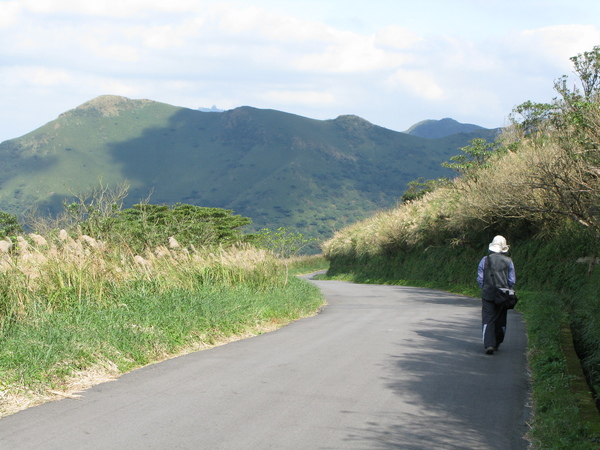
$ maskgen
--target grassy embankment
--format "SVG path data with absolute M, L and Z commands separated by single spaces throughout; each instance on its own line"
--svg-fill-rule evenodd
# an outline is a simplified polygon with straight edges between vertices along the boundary
M 133 254 L 123 247 L 111 246 L 84 236 L 73 239 L 64 234 L 51 242 L 37 235 L 18 239 L 18 249 L 13 248 L 0 256 L 0 395 L 0 414 L 5 415 L 52 398 L 58 398 L 139 367 L 187 352 L 202 349 L 242 337 L 270 331 L 298 318 L 314 314 L 324 302 L 318 289 L 292 275 L 301 261 L 283 262 L 268 252 L 249 247 L 198 251 L 161 247 L 142 256 Z M 307 263 L 313 269 L 324 268 L 322 259 L 314 258 Z
M 529 340 L 528 356 L 532 376 L 533 404 L 530 438 L 535 448 L 597 448 L 600 443 L 600 417 L 594 401 L 599 402 L 600 383 L 600 268 L 597 264 L 600 247 L 600 219 L 598 215 L 600 192 L 600 136 L 597 132 L 600 121 L 600 95 L 586 97 L 562 90 L 563 99 L 552 105 L 533 106 L 533 121 L 505 130 L 499 150 L 486 152 L 476 148 L 468 154 L 474 158 L 458 159 L 455 166 L 461 175 L 452 181 L 438 183 L 437 188 L 421 197 L 342 230 L 323 246 L 331 265 L 328 275 L 362 282 L 407 284 L 448 290 L 477 297 L 476 266 L 495 234 L 503 234 L 512 246 L 510 253 L 516 263 L 520 300 L 518 310 L 524 314 Z M 540 112 L 547 115 L 538 121 Z

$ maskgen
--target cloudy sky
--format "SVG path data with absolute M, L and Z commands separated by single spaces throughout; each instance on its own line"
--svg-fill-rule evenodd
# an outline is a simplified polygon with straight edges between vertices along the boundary
M 355 114 L 375 124 L 402 132 L 419 120 L 450 118 L 491 128 L 505 125 L 513 107 L 527 100 L 546 102 L 554 98 L 553 82 L 564 74 L 573 77 L 570 57 L 589 50 L 600 43 L 600 3 L 596 0 L 281 0 L 0 0 L 0 141 L 21 136 L 56 118 L 60 114 L 102 94 L 150 99 L 188 108 L 213 107 L 229 109 L 245 105 L 279 110 L 317 119 L 331 119 L 343 114 Z

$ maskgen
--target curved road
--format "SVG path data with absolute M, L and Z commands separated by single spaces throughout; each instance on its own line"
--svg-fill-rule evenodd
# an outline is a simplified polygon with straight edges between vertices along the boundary
M 525 355 L 526 337 L 520 314 L 510 310 L 507 338 L 501 350 L 492 356 L 484 354 L 480 338 L 480 300 L 439 291 L 408 287 L 361 285 L 335 281 L 312 281 L 323 290 L 329 304 L 319 315 L 296 322 L 277 331 L 173 359 L 128 373 L 115 381 L 102 384 L 85 391 L 80 399 L 67 399 L 31 408 L 0 420 L 0 449 L 27 449 L 384 449 L 391 448 L 414 449 L 526 449 L 528 444 L 522 437 L 527 431 L 528 380 Z

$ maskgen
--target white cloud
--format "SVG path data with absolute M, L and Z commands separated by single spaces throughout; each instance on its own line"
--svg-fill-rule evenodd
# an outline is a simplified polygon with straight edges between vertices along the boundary
M 392 68 L 401 65 L 408 60 L 407 56 L 400 53 L 387 51 L 377 47 L 373 36 L 364 36 L 352 33 L 338 32 L 333 35 L 333 39 L 319 52 L 301 56 L 296 60 L 295 65 L 298 69 L 316 72 L 351 73 L 375 71 L 387 68 Z
M 600 28 L 594 25 L 556 25 L 558 26 L 545 27 L 537 29 L 523 31 L 520 36 L 519 44 L 532 53 L 536 52 L 548 59 L 570 66 L 569 58 L 585 51 L 589 51 L 596 45 L 600 44 Z
M 429 100 L 440 100 L 445 97 L 445 93 L 442 87 L 435 81 L 434 77 L 427 73 L 420 71 L 399 69 L 391 76 L 386 81 L 386 85 L 393 90 L 401 90 L 410 93 L 410 95 L 423 98 Z
M 128 97 L 136 97 L 143 96 L 141 86 L 134 80 L 127 82 L 118 79 L 110 78 L 103 78 L 91 77 L 86 80 L 90 87 L 90 90 L 96 90 L 100 93 L 109 93 L 113 95 L 118 95 Z
M 263 10 L 257 7 L 250 7 L 242 9 L 231 8 L 228 4 L 216 9 L 216 13 L 218 16 L 218 20 L 221 30 L 231 35 L 240 34 L 244 34 L 258 30 L 265 26 L 268 28 L 273 16 L 268 14 Z
M 468 40 L 448 37 L 444 37 L 437 41 L 431 41 L 427 43 L 429 47 L 426 55 L 430 58 L 427 62 L 427 65 L 440 71 L 459 71 L 463 73 L 470 73 L 477 72 L 486 73 L 491 73 L 500 69 L 502 64 L 490 43 L 486 45 L 477 44 Z
M 32 85 L 45 87 L 69 84 L 74 81 L 73 75 L 67 71 L 62 69 L 54 69 L 46 67 L 36 66 L 23 67 L 17 66 L 18 67 L 6 68 L 0 72 L 0 79 L 5 85 L 14 87 Z
M 0 29 L 11 25 L 15 23 L 18 19 L 21 10 L 20 6 L 17 2 L 11 1 L 6 2 L 0 2 Z
M 260 37 L 279 42 L 300 42 L 304 43 L 312 41 L 321 42 L 330 40 L 336 30 L 321 22 L 302 20 L 294 17 L 268 12 L 262 8 L 254 7 L 239 9 L 234 7 L 230 4 L 224 4 L 211 9 L 210 17 L 217 22 L 221 31 L 232 36 L 245 34 L 244 35 L 251 36 L 254 40 Z
M 81 38 L 80 41 L 82 47 L 80 50 L 87 52 L 86 59 L 94 59 L 90 57 L 92 56 L 100 58 L 104 61 L 95 60 L 98 67 L 103 65 L 103 61 L 122 62 L 131 63 L 140 60 L 140 50 L 133 45 L 125 43 L 119 43 L 114 40 L 108 40 L 100 35 L 88 34 Z M 112 70 L 116 69 L 113 65 Z
M 127 35 L 132 39 L 136 38 L 141 39 L 145 48 L 161 50 L 174 47 L 182 47 L 185 43 L 185 37 L 188 35 L 183 28 L 171 25 L 160 25 L 158 26 L 149 27 L 137 26 L 127 31 Z
M 335 103 L 336 100 L 334 95 L 330 92 L 318 91 L 309 91 L 279 90 L 272 90 L 258 96 L 260 99 L 284 105 L 296 104 L 323 106 Z
M 130 17 L 138 17 L 149 12 L 176 13 L 189 12 L 197 10 L 202 3 L 192 0 L 171 0 L 167 1 L 159 0 L 96 0 L 92 1 L 70 0 L 22 0 L 20 3 L 31 12 L 41 14 L 64 13 L 85 15 L 123 18 Z
M 376 44 L 397 49 L 407 49 L 424 40 L 423 39 L 411 31 L 403 27 L 397 26 L 389 26 L 377 32 L 375 36 L 375 40 Z

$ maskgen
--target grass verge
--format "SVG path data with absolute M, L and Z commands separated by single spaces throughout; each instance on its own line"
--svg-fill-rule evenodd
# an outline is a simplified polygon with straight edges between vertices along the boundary
M 289 270 L 290 275 L 303 275 L 328 269 L 330 265 L 328 260 L 322 255 L 304 255 L 290 258 L 283 260 L 283 262 Z
M 48 241 L 40 236 L 18 237 L 18 249 L 0 255 L 0 415 L 6 415 L 53 398 L 61 397 L 142 366 L 168 358 L 274 329 L 299 318 L 315 314 L 325 301 L 316 287 L 290 274 L 289 267 L 268 252 L 251 247 L 190 249 L 160 247 L 143 255 L 134 254 L 129 249 L 98 242 L 86 236 L 70 237 L 62 233 L 56 240 Z
M 72 395 L 75 391 L 112 378 L 139 367 L 185 353 L 206 348 L 240 338 L 276 329 L 292 321 L 315 313 L 324 302 L 317 288 L 296 278 L 290 278 L 288 285 L 258 290 L 244 285 L 234 288 L 215 286 L 200 286 L 194 291 L 177 290 L 158 292 L 149 285 L 137 285 L 134 290 L 123 293 L 113 306 L 100 308 L 94 303 L 83 303 L 77 308 L 66 311 L 48 311 L 40 309 L 25 320 L 4 328 L 0 336 L 3 344 L 0 350 L 0 373 L 2 398 L 0 404 L 0 414 L 6 415 L 53 398 Z

